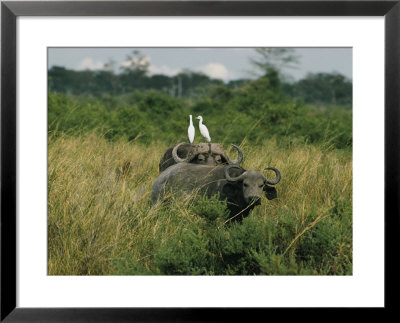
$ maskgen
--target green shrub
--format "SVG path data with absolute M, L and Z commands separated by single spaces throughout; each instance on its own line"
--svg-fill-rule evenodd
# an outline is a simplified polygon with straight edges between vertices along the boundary
M 194 217 L 198 216 L 205 220 L 194 224 L 186 225 L 173 237 L 155 251 L 154 266 L 158 269 L 160 274 L 169 275 L 272 275 L 351 274 L 352 270 L 351 261 L 351 224 L 342 221 L 343 216 L 351 218 L 351 208 L 341 202 L 331 210 L 328 217 L 320 221 L 302 236 L 288 253 L 286 249 L 303 228 L 299 228 L 296 219 L 292 213 L 281 214 L 278 224 L 270 218 L 265 221 L 254 216 L 250 216 L 241 222 L 225 222 L 227 215 L 224 203 L 218 203 L 214 197 L 210 200 L 203 198 L 190 207 Z M 334 213 L 336 208 L 341 209 L 339 214 Z
M 214 142 L 220 142 L 224 144 L 250 142 L 254 145 L 260 145 L 267 138 L 275 137 L 280 145 L 294 139 L 315 143 L 323 143 L 329 148 L 349 148 L 352 144 L 352 111 L 345 107 L 335 106 L 319 109 L 305 105 L 299 101 L 294 102 L 280 91 L 280 87 L 271 87 L 271 81 L 266 77 L 247 83 L 235 90 L 222 85 L 210 87 L 201 94 L 189 99 L 176 99 L 163 92 L 153 90 L 140 92 L 136 91 L 116 97 L 108 94 L 98 97 L 75 97 L 58 94 L 49 93 L 49 130 L 74 134 L 90 131 L 97 128 L 106 133 L 106 138 L 110 140 L 121 138 L 147 143 L 157 140 L 161 140 L 171 144 L 187 140 L 188 114 L 202 115 Z M 198 133 L 196 140 L 203 141 Z
M 309 231 L 302 237 L 296 252 L 298 257 L 301 261 L 309 263 L 313 267 L 321 274 L 337 274 L 341 275 L 348 274 L 352 274 L 352 204 L 348 201 L 336 199 L 335 204 L 329 211 L 327 217 L 317 223 L 313 229 Z

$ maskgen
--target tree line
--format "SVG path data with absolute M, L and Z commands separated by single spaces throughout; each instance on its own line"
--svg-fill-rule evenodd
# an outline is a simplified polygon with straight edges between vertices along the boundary
M 115 62 L 111 61 L 105 65 L 103 69 L 94 71 L 90 70 L 78 71 L 59 66 L 52 66 L 48 72 L 48 85 L 50 92 L 63 94 L 92 96 L 96 97 L 109 96 L 117 96 L 131 93 L 135 91 L 141 91 L 154 90 L 161 91 L 175 98 L 189 98 L 204 94 L 208 88 L 215 86 L 222 86 L 228 89 L 237 89 L 251 82 L 251 79 L 241 79 L 224 82 L 223 80 L 212 78 L 202 73 L 189 70 L 183 70 L 175 76 L 169 76 L 161 74 L 149 75 L 149 63 L 138 51 L 134 51 L 132 55 L 127 57 L 125 64 L 119 67 L 119 72 L 116 71 Z M 268 49 L 260 48 L 255 50 L 260 57 L 251 61 L 256 68 L 262 72 L 262 76 L 267 77 L 274 88 L 279 87 L 281 91 L 290 97 L 293 101 L 297 100 L 318 105 L 352 105 L 352 81 L 339 73 L 310 73 L 303 79 L 293 82 L 289 81 L 281 71 L 285 68 L 294 68 L 298 62 L 298 57 L 294 55 L 292 50 L 279 48 Z

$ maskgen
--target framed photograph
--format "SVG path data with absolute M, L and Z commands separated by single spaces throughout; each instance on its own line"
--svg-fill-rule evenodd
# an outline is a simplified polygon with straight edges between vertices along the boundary
M 236 320 L 238 307 L 247 315 L 273 308 L 394 308 L 391 295 L 397 284 L 391 252 L 398 229 L 398 160 L 400 4 L 396 1 L 209 1 L 37 2 L 3 1 L 1 8 L 1 76 L 1 320 L 6 322 L 29 321 L 185 321 Z

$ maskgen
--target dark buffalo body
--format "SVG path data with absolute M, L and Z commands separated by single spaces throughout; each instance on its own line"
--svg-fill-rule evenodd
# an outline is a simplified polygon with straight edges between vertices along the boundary
M 210 197 L 219 193 L 220 200 L 227 200 L 228 207 L 232 216 L 240 215 L 245 217 L 255 206 L 260 204 L 262 193 L 269 199 L 277 198 L 276 189 L 269 185 L 274 185 L 278 183 L 280 179 L 280 174 L 278 170 L 274 168 L 268 168 L 276 172 L 276 178 L 272 180 L 267 179 L 261 172 L 255 171 L 247 171 L 237 165 L 222 165 L 216 166 L 202 165 L 183 162 L 171 166 L 162 172 L 156 180 L 153 186 L 151 199 L 153 203 L 164 198 L 164 195 L 171 190 L 177 192 L 191 193 L 196 191 L 200 194 L 205 194 Z

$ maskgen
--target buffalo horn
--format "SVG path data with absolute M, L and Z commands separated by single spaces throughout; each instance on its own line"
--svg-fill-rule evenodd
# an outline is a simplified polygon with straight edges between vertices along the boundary
M 231 177 L 229 174 L 229 170 L 232 168 L 243 169 L 237 165 L 228 165 L 225 169 L 224 171 L 226 180 L 230 182 L 234 182 L 242 180 L 245 176 L 246 172 L 245 172 L 240 175 L 236 177 Z
M 173 148 L 172 152 L 172 156 L 175 162 L 178 163 L 185 162 L 186 160 L 187 159 L 183 159 L 178 156 L 177 152 L 179 147 L 185 143 L 183 142 L 182 142 L 178 144 Z
M 229 163 L 231 163 L 236 165 L 240 165 L 240 164 L 243 160 L 243 153 L 241 149 L 237 146 L 233 144 L 230 145 L 235 148 L 237 150 L 238 154 L 238 155 L 237 159 L 234 160 Z
M 270 180 L 266 178 L 265 181 L 266 183 L 271 185 L 275 185 L 279 182 L 281 178 L 281 174 L 280 174 L 279 170 L 273 167 L 269 167 L 264 169 L 265 170 L 271 170 L 275 172 L 276 176 L 277 177 L 273 180 Z

